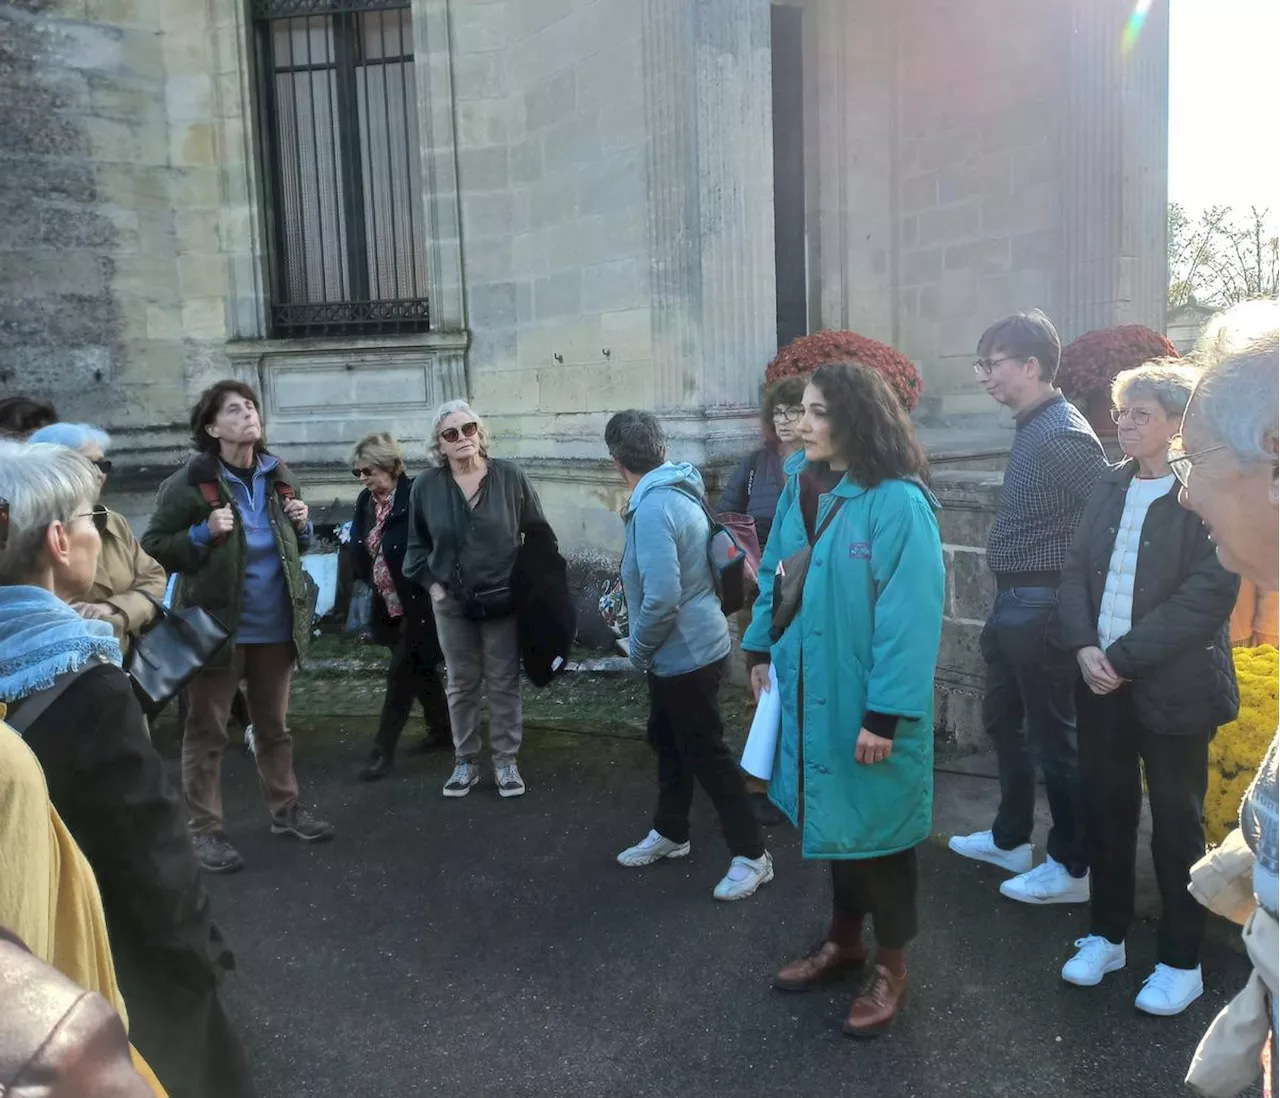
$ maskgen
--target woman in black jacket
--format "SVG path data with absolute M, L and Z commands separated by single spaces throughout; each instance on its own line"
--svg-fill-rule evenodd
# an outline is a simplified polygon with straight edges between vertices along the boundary
M 392 768 L 396 746 L 408 718 L 415 697 L 421 702 L 428 729 L 424 750 L 452 748 L 448 706 L 439 670 L 442 657 L 430 601 L 421 587 L 406 580 L 401 570 L 407 545 L 410 489 L 414 480 L 406 475 L 402 448 L 391 435 L 379 431 L 360 440 L 352 455 L 352 472 L 364 486 L 355 506 L 350 543 L 355 578 L 367 582 L 373 590 L 372 632 L 375 642 L 391 649 L 384 702 L 374 746 L 367 764 L 359 771 L 359 779 L 369 781 L 384 777 Z
M 1195 381 L 1195 370 L 1175 362 L 1154 362 L 1118 375 L 1113 387 L 1114 416 L 1127 460 L 1103 473 L 1087 505 L 1063 574 L 1058 603 L 1064 646 L 1076 652 L 1083 678 L 1075 688 L 1086 846 L 1091 872 L 1091 928 L 1061 972 L 1066 982 L 1089 987 L 1126 964 L 1124 940 L 1133 915 L 1136 842 L 1145 773 L 1153 824 L 1152 850 L 1163 907 L 1156 966 L 1134 1004 L 1151 1015 L 1177 1015 L 1203 992 L 1199 960 L 1206 913 L 1187 891 L 1191 866 L 1204 854 L 1203 802 L 1207 787 L 1208 745 L 1218 726 L 1235 718 L 1239 702 L 1227 626 L 1237 595 L 1239 579 L 1221 567 L 1208 533 L 1196 516 L 1178 505 L 1178 486 L 1167 462 L 1168 445 L 1177 431 Z

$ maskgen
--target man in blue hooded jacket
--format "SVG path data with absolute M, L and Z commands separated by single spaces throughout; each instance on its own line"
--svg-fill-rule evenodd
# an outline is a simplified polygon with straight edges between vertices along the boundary
M 746 899 L 773 877 L 773 870 L 739 770 L 724 740 L 718 693 L 730 648 L 727 622 L 722 612 L 707 550 L 710 523 L 703 505 L 703 481 L 692 465 L 667 461 L 664 433 L 652 414 L 631 410 L 615 414 L 606 425 L 605 442 L 616 467 L 632 492 L 626 509 L 622 580 L 630 621 L 629 650 L 632 663 L 646 674 L 650 700 L 648 738 L 658 755 L 659 796 L 652 829 L 644 840 L 618 855 L 619 864 L 630 867 L 648 866 L 666 858 L 683 858 L 690 852 L 689 816 L 696 780 L 714 802 L 732 857 L 729 870 L 713 891 L 716 900 Z

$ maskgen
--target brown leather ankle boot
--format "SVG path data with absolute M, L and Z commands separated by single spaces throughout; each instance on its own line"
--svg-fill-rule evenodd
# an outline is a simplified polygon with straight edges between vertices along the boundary
M 862 921 L 849 919 L 838 914 L 834 918 L 826 939 L 814 952 L 783 967 L 774 977 L 773 986 L 780 990 L 800 992 L 810 990 L 865 965 L 868 954 L 861 940 Z
M 854 1001 L 843 1026 L 843 1033 L 854 1037 L 867 1038 L 878 1036 L 890 1028 L 905 1001 L 908 990 L 908 978 L 904 968 L 900 976 L 895 974 L 882 964 L 877 963 L 870 970 L 861 992 Z

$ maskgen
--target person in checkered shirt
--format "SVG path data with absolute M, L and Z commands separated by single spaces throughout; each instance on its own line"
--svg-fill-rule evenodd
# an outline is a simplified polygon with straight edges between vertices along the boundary
M 989 536 L 987 562 L 996 579 L 997 595 L 979 640 L 987 671 L 982 717 L 997 753 L 1002 798 L 991 830 L 950 838 L 950 848 L 963 856 L 998 866 L 1017 875 L 1001 884 L 1001 893 L 1012 899 L 1034 904 L 1087 902 L 1089 895 L 1088 867 L 1081 840 L 1077 746 L 1073 689 L 1078 670 L 1073 654 L 1058 644 L 1056 615 L 1060 573 L 1087 498 L 1107 463 L 1103 447 L 1085 418 L 1054 386 L 1062 349 L 1058 334 L 1045 314 L 1036 310 L 998 320 L 980 338 L 974 373 L 988 395 L 1013 411 L 1016 427 L 998 510 Z M 1043 773 L 1052 820 L 1044 863 L 1032 868 L 1036 765 Z

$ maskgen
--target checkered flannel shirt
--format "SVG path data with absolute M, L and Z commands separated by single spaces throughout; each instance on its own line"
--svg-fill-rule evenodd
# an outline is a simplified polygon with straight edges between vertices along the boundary
M 1018 419 L 997 513 L 989 537 L 986 562 L 993 574 L 1055 572 L 1062 569 L 1077 525 L 1087 499 L 1107 462 L 1101 443 L 1081 412 L 1060 395 Z

